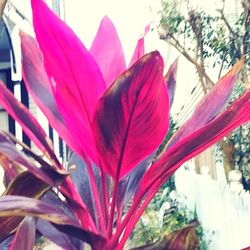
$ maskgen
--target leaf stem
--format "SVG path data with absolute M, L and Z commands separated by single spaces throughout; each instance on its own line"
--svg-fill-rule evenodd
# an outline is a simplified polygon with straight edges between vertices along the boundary
M 133 202 L 132 205 L 129 210 L 124 219 L 121 223 L 117 228 L 116 232 L 115 233 L 110 241 L 109 245 L 112 246 L 116 244 L 117 241 L 118 243 L 119 238 L 124 230 L 129 221 L 134 214 L 134 213 L 139 205 L 144 196 L 145 192 L 140 192 L 136 197 Z M 145 191 L 147 190 L 142 190 Z
M 96 184 L 92 167 L 90 162 L 87 158 L 85 159 L 89 175 L 89 178 L 91 185 L 94 197 L 96 209 L 97 209 L 97 220 L 96 222 L 99 226 L 102 233 L 105 233 L 106 229 L 104 225 L 105 225 L 104 221 L 104 217 L 103 212 L 101 208 L 99 196 L 97 191 L 97 187 Z M 100 222 L 99 220 L 100 218 Z
M 117 250 L 122 250 L 125 244 L 133 229 L 143 213 L 146 208 L 156 193 L 157 193 L 158 189 L 157 188 L 152 192 L 148 193 L 148 195 L 143 201 L 141 205 L 128 222 L 123 234 L 121 240 L 118 245 L 116 249 Z M 158 185 L 158 181 L 157 183 L 153 186 L 157 186 Z
M 105 227 L 107 227 L 108 210 L 109 205 L 108 201 L 109 203 L 109 193 L 107 189 L 106 180 L 106 175 L 102 168 L 100 168 L 101 173 L 102 189 L 103 198 L 104 210 L 105 223 Z
M 112 235 L 113 229 L 113 225 L 115 212 L 115 208 L 117 196 L 118 190 L 118 182 L 119 184 L 118 178 L 117 178 L 114 183 L 114 186 L 112 198 L 110 211 L 108 223 L 108 237 L 111 237 Z
M 69 177 L 68 176 L 65 180 L 64 185 L 61 187 L 65 190 L 67 190 L 67 194 L 66 196 L 70 203 L 70 200 L 74 202 L 75 203 L 71 204 L 71 207 L 76 214 L 80 221 L 84 229 L 90 230 L 94 233 L 98 233 L 96 226 L 89 213 L 79 194 L 76 189 L 75 185 Z M 86 227 L 87 224 L 89 228 Z

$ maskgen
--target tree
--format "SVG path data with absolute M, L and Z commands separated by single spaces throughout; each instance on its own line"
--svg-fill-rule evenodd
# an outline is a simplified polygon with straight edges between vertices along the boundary
M 240 84 L 235 91 L 234 96 L 239 96 L 245 89 L 249 87 L 249 78 L 248 78 L 250 66 L 249 54 L 250 48 L 249 38 L 250 36 L 250 0 L 236 1 L 240 6 L 241 12 L 239 16 L 235 15 L 236 22 L 229 20 L 225 10 L 226 0 L 221 0 L 221 6 L 216 10 L 216 14 L 211 14 L 207 13 L 203 10 L 197 10 L 191 5 L 189 1 L 174 1 L 164 0 L 162 3 L 163 8 L 161 21 L 159 26 L 160 30 L 160 37 L 174 47 L 190 62 L 195 66 L 200 84 L 204 94 L 210 91 L 214 83 L 208 73 L 208 65 L 211 65 L 218 70 L 218 78 L 220 78 L 222 71 L 228 68 L 235 63 L 238 59 L 243 58 L 245 63 L 241 78 Z M 219 142 L 224 155 L 224 165 L 226 173 L 233 169 L 235 163 L 233 157 L 235 150 L 233 137 L 229 136 Z M 187 13 L 185 15 L 185 9 Z

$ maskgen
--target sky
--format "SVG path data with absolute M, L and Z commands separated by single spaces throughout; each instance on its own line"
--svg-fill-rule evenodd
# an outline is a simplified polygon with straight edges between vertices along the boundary
M 115 25 L 124 49 L 126 61 L 129 62 L 137 41 L 143 33 L 146 26 L 150 23 L 151 30 L 145 38 L 145 49 L 147 53 L 154 50 L 159 50 L 165 63 L 165 72 L 169 65 L 177 58 L 179 54 L 165 42 L 159 39 L 157 28 L 157 25 L 159 21 L 159 12 L 161 9 L 161 0 L 125 0 L 95 0 L 91 1 L 85 0 L 65 0 L 65 5 L 66 11 L 65 20 L 73 29 L 87 47 L 91 47 L 90 46 L 97 30 L 102 17 L 108 15 Z M 185 82 L 185 86 L 180 91 L 181 95 L 185 93 L 186 88 L 189 88 L 189 84 Z M 182 105 L 183 104 L 176 104 L 176 110 Z M 189 73 L 191 68 L 187 67 Z M 180 95 L 180 99 L 183 100 L 183 99 Z
M 163 57 L 166 68 L 176 59 L 179 54 L 172 48 L 164 42 L 159 39 L 156 27 L 159 21 L 159 12 L 161 9 L 161 0 L 75 0 L 64 0 L 65 6 L 65 20 L 83 42 L 86 47 L 90 47 L 92 41 L 98 28 L 100 22 L 103 16 L 108 15 L 115 25 L 122 43 L 127 62 L 129 62 L 138 38 L 142 35 L 146 25 L 150 24 L 152 29 L 148 34 L 145 39 L 146 52 L 158 49 Z M 177 99 L 174 104 L 173 113 L 177 113 L 188 97 L 192 89 L 197 82 L 197 78 L 193 66 L 183 58 L 180 57 L 179 67 L 177 77 Z M 205 12 L 215 13 L 215 8 L 220 7 L 222 0 L 190 0 L 190 2 L 194 8 L 207 10 Z M 12 0 L 18 8 L 20 8 L 31 21 L 30 1 L 26 0 Z M 233 0 L 226 0 L 226 8 L 229 13 L 234 9 L 237 9 L 235 5 L 237 1 Z M 49 3 L 51 0 L 47 0 Z
M 146 0 L 104 0 L 96 0 L 92 1 L 84 0 L 65 0 L 66 13 L 65 17 L 66 21 L 74 30 L 82 40 L 87 47 L 89 47 L 96 32 L 103 16 L 107 15 L 112 20 L 116 27 L 124 48 L 127 59 L 132 53 L 137 39 L 143 34 L 145 26 L 150 23 L 153 28 L 154 25 L 155 13 L 148 8 Z M 155 11 L 157 9 L 160 1 L 154 0 Z

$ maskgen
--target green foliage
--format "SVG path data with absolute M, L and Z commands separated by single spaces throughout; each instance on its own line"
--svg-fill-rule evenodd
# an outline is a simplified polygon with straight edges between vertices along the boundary
M 234 146 L 234 152 L 233 157 L 236 168 L 240 169 L 243 175 L 243 180 L 244 188 L 248 190 L 250 190 L 250 125 L 246 124 L 237 129 L 232 133 L 231 142 L 233 142 Z
M 176 47 L 183 47 L 186 52 L 190 53 L 190 55 L 199 56 L 206 60 L 211 66 L 211 61 L 212 59 L 215 65 L 221 66 L 225 69 L 229 68 L 232 65 L 242 56 L 246 56 L 246 64 L 248 64 L 248 71 L 250 66 L 249 53 L 249 36 L 250 30 L 249 25 L 247 25 L 249 14 L 242 9 L 242 12 L 239 17 L 235 16 L 236 21 L 229 22 L 223 12 L 219 11 L 214 15 L 209 14 L 202 10 L 195 10 L 187 6 L 183 6 L 182 1 L 170 1 L 162 0 L 162 17 L 160 23 L 160 29 L 164 32 L 163 37 L 171 43 L 177 45 Z M 188 9 L 188 14 L 185 14 L 183 9 Z
M 169 140 L 172 136 L 177 130 L 178 128 L 172 117 L 170 115 L 170 123 L 168 132 L 164 139 L 164 140 L 160 146 L 159 147 L 155 155 L 155 157 L 158 156 L 168 142 Z
M 141 218 L 138 222 L 131 236 L 130 240 L 133 244 L 133 247 L 149 244 L 161 238 L 162 235 L 168 234 L 176 230 L 184 227 L 192 221 L 197 219 L 197 214 L 187 210 L 187 209 L 182 203 L 182 197 L 179 196 L 175 190 L 173 183 L 174 183 L 174 177 L 171 177 L 169 181 L 165 185 L 158 193 L 151 202 Z M 196 230 L 199 240 L 200 250 L 206 250 L 209 243 L 205 240 L 204 236 L 204 232 L 201 226 L 199 225 Z
M 245 58 L 245 67 L 242 74 L 241 82 L 236 86 L 230 102 L 235 101 L 245 90 L 245 86 L 249 85 L 250 57 L 250 27 L 249 23 L 250 17 L 250 11 L 248 2 L 241 1 L 241 8 L 237 11 L 240 13 L 229 17 L 224 11 L 224 7 L 218 10 L 215 14 L 211 15 L 204 10 L 195 10 L 187 4 L 182 1 L 164 0 L 162 2 L 163 9 L 162 12 L 162 18 L 160 23 L 160 27 L 163 33 L 163 39 L 170 43 L 176 48 L 190 61 L 197 66 L 201 65 L 204 74 L 207 74 L 206 69 L 207 65 L 217 66 L 219 70 L 218 76 L 219 78 L 223 69 L 227 69 L 232 65 L 240 58 Z M 235 166 L 239 168 L 243 173 L 245 184 L 245 188 L 250 189 L 250 145 L 250 125 L 243 125 L 242 127 L 234 131 L 229 139 L 227 139 L 230 144 L 235 146 L 234 152 L 232 156 Z M 188 10 L 186 14 L 184 10 Z M 230 160 L 231 163 L 231 155 Z

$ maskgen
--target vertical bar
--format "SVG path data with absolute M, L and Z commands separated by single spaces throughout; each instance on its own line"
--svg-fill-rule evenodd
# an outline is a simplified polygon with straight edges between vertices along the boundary
M 11 79 L 11 70 L 9 69 L 7 70 L 6 71 L 6 85 L 9 90 L 13 93 L 14 93 L 14 85 Z M 15 125 L 15 121 L 9 114 L 8 117 L 9 132 L 13 134 L 14 136 L 16 132 Z
M 28 109 L 29 107 L 29 98 L 27 90 L 25 85 L 23 81 L 20 82 L 21 96 L 21 101 Z M 26 135 L 23 130 L 22 135 L 23 141 L 27 146 L 31 147 L 31 142 L 27 135 Z

